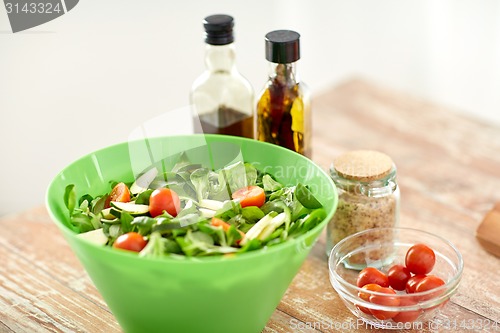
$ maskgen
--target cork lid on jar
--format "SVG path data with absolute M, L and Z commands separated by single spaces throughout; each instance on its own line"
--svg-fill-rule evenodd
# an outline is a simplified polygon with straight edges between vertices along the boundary
M 342 154 L 333 161 L 333 167 L 338 174 L 344 178 L 357 181 L 368 182 L 384 178 L 390 174 L 393 167 L 393 162 L 391 158 L 385 154 L 377 151 L 369 150 L 356 150 Z

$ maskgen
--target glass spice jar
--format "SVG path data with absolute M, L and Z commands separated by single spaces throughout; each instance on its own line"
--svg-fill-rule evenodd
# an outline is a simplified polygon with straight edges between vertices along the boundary
M 369 229 L 384 227 L 395 227 L 399 225 L 399 216 L 400 194 L 396 179 L 396 167 L 390 157 L 380 152 L 368 150 L 356 150 L 344 154 L 335 159 L 330 169 L 330 174 L 338 190 L 339 198 L 337 210 L 333 218 L 327 226 L 327 256 L 335 245 L 344 238 L 355 233 Z M 386 238 L 392 236 L 381 233 L 377 235 L 382 243 Z M 376 261 L 381 254 L 374 251 L 371 260 Z M 351 258 L 351 263 L 356 264 L 356 258 Z M 363 241 L 361 237 L 359 247 L 364 246 Z M 359 263 L 361 265 L 365 263 L 365 258 Z

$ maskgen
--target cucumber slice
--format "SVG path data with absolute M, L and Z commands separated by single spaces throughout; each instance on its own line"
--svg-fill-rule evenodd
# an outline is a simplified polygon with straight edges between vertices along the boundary
M 149 211 L 149 207 L 148 205 L 138 204 L 128 202 L 124 203 L 125 202 L 119 202 L 111 201 L 110 204 L 113 207 L 121 211 L 127 212 L 131 215 L 140 215 L 147 214 Z
M 200 207 L 216 211 L 220 209 L 224 206 L 224 202 L 219 201 L 215 200 L 206 199 L 202 199 L 201 201 L 200 199 L 199 205 Z
M 283 212 L 274 217 L 271 221 L 262 231 L 258 236 L 257 238 L 260 240 L 264 240 L 268 237 L 278 228 L 284 223 L 285 223 L 286 219 L 287 218 L 286 213 Z
M 108 209 L 104 209 L 101 211 L 103 219 L 111 220 L 115 218 L 116 217 L 112 214 L 111 213 L 111 208 L 106 208 Z
M 155 166 L 138 177 L 135 181 L 130 188 L 130 192 L 135 195 L 140 193 L 146 191 L 157 175 L 158 171 Z
M 202 217 L 209 219 L 215 216 L 216 211 L 209 209 L 203 208 L 199 208 L 199 210 L 201 214 Z
M 99 229 L 97 229 L 80 234 L 76 235 L 81 238 L 89 241 L 95 244 L 100 245 L 104 245 L 108 242 L 108 238 L 107 237 L 104 233 L 102 228 Z

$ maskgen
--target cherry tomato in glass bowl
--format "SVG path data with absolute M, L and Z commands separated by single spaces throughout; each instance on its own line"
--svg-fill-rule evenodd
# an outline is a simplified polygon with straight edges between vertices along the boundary
M 370 284 L 376 284 L 382 287 L 389 287 L 389 281 L 387 275 L 380 271 L 374 267 L 365 267 L 359 274 L 357 280 L 357 286 L 361 288 L 365 285 Z
M 415 292 L 422 292 L 434 289 L 439 287 L 445 284 L 445 283 L 442 279 L 438 277 L 433 275 L 429 275 L 419 281 L 415 288 Z M 426 300 L 437 297 L 443 292 L 436 291 L 435 293 L 430 293 L 429 295 L 421 296 L 421 300 Z
M 463 270 L 463 260 L 459 251 L 447 240 L 439 236 L 420 230 L 405 228 L 374 228 L 351 235 L 343 239 L 334 246 L 329 257 L 329 274 L 331 284 L 352 314 L 364 322 L 377 328 L 394 329 L 398 323 L 419 322 L 423 323 L 433 319 L 438 308 L 442 308 L 457 290 Z M 394 282 L 390 287 L 386 287 L 385 292 L 364 290 L 358 283 L 359 273 L 367 266 L 377 268 L 382 274 L 386 272 L 389 283 L 389 271 L 397 270 L 393 266 L 397 264 L 406 267 L 406 254 L 414 244 L 424 244 L 433 250 L 435 259 L 432 269 L 429 273 L 421 274 L 410 273 L 404 289 L 396 292 Z M 430 275 L 436 276 L 444 280 L 445 284 L 434 290 L 419 292 L 414 291 L 419 281 Z M 431 299 L 423 299 L 430 294 L 436 295 L 442 293 Z M 364 294 L 370 295 L 369 303 L 365 299 Z M 419 290 L 425 289 L 423 282 Z M 373 315 L 366 314 L 368 308 Z M 398 270 L 405 271 L 400 266 Z
M 400 302 L 399 298 L 394 290 L 390 288 L 386 288 L 382 287 L 381 289 L 377 290 L 377 292 L 394 295 L 395 296 L 370 295 L 370 302 L 376 304 L 388 306 L 395 307 L 399 306 Z M 378 319 L 382 320 L 386 320 L 395 317 L 400 312 L 396 311 L 387 311 L 374 309 L 370 309 L 371 313 Z
M 378 291 L 383 288 L 380 285 L 376 284 L 367 284 L 362 287 L 362 289 L 363 289 L 371 291 Z M 358 296 L 363 300 L 369 302 L 370 302 L 370 296 L 372 296 L 368 293 L 358 292 Z M 356 305 L 359 310 L 367 314 L 371 314 L 371 310 L 367 308 L 360 305 Z
M 406 266 L 412 273 L 417 274 L 427 274 L 431 272 L 435 264 L 435 253 L 431 248 L 424 244 L 415 244 L 408 250 L 405 258 L 405 262 Z
M 392 318 L 393 321 L 398 322 L 412 322 L 416 320 L 423 312 L 420 308 L 419 310 L 409 311 L 400 311 L 397 315 Z M 414 305 L 418 304 L 417 300 L 410 298 L 406 297 L 402 297 L 401 296 L 399 305 L 400 307 Z
M 400 291 L 405 290 L 407 282 L 410 278 L 411 277 L 411 273 L 408 268 L 402 265 L 397 264 L 393 266 L 388 270 L 387 275 L 390 286 L 394 289 Z
M 408 279 L 405 290 L 406 290 L 407 293 L 415 293 L 415 289 L 417 284 L 424 278 L 427 276 L 423 274 L 420 275 L 415 275 Z

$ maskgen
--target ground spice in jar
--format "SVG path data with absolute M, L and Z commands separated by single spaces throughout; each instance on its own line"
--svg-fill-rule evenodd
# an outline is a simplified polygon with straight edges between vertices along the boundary
M 399 189 L 396 182 L 396 168 L 391 158 L 385 154 L 376 151 L 364 150 L 358 150 L 346 153 L 335 159 L 330 170 L 331 176 L 337 187 L 339 194 L 338 206 L 335 214 L 327 227 L 327 254 L 329 254 L 334 245 L 346 237 L 355 233 L 373 228 L 394 227 L 398 225 L 399 215 Z M 380 250 L 373 249 L 369 252 L 360 253 L 358 258 L 351 258 L 351 262 L 359 261 L 359 265 L 366 262 L 378 260 L 383 254 Z M 371 242 L 375 236 L 381 243 L 393 235 L 376 234 L 370 240 Z M 360 238 L 359 247 L 363 246 L 365 239 Z

